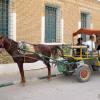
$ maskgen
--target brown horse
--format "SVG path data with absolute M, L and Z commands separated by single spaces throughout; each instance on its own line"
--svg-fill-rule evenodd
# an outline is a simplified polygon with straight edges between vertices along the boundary
M 34 54 L 22 54 L 19 52 L 18 43 L 12 40 L 12 39 L 9 39 L 10 38 L 4 37 L 4 36 L 0 36 L 0 48 L 5 48 L 5 50 L 11 55 L 15 63 L 17 63 L 18 64 L 18 68 L 19 68 L 20 74 L 21 75 L 21 81 L 22 83 L 25 83 L 25 76 L 24 76 L 23 63 L 32 63 L 32 62 L 35 62 L 39 60 L 42 60 L 47 67 L 48 69 L 48 79 L 50 80 L 50 76 L 51 76 L 51 67 L 49 61 L 51 59 L 47 57 L 51 57 L 52 54 L 53 56 L 57 55 L 57 52 L 58 50 L 61 51 L 61 53 L 63 54 L 63 52 L 62 49 L 59 46 L 56 46 L 56 45 L 54 46 L 54 45 L 43 45 L 43 44 L 37 44 L 37 45 L 33 45 L 35 52 L 38 52 L 39 54 L 41 54 L 41 55 L 45 55 L 45 56 L 40 56 L 40 55 L 34 53 Z M 45 56 L 47 56 L 46 58 Z

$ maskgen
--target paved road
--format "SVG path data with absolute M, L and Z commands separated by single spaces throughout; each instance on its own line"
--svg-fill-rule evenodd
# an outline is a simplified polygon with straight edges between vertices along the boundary
M 52 78 L 51 82 L 45 79 L 41 79 L 43 80 L 38 79 L 38 77 L 43 76 L 45 76 L 47 73 L 47 69 L 42 69 L 40 70 L 36 70 L 26 71 L 25 74 L 27 82 L 25 86 L 23 87 L 21 84 L 17 83 L 14 85 L 9 86 L 0 88 L 0 100 L 100 100 L 100 72 L 98 72 L 94 73 L 90 81 L 85 83 L 80 83 L 76 80 L 75 76 L 68 76 L 66 77 L 62 75 L 58 75 L 57 77 Z M 1 75 L 0 77 L 0 81 L 5 83 L 11 81 L 16 81 L 18 82 L 20 77 L 19 74 L 20 73 L 17 73 L 13 75 Z M 53 73 L 55 73 L 54 70 Z

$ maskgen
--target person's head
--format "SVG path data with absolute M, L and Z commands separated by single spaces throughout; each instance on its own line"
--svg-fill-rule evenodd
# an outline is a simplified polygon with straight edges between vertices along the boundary
M 97 43 L 100 44 L 100 39 L 97 39 Z
M 79 38 L 77 39 L 78 43 L 82 44 L 83 39 L 81 38 Z
M 91 42 L 92 41 L 96 40 L 95 39 L 95 38 L 92 34 L 90 37 Z

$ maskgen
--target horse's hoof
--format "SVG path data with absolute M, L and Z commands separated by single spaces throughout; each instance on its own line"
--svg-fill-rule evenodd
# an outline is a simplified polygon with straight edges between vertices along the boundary
M 26 86 L 26 83 L 22 83 L 21 81 L 20 85 L 22 86 Z
M 21 86 L 25 86 L 26 84 L 26 82 L 24 81 L 22 81 L 20 82 Z
M 51 78 L 48 78 L 48 81 L 51 81 Z

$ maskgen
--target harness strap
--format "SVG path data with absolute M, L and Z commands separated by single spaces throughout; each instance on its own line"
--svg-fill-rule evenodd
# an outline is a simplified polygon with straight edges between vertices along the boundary
M 12 40 L 10 41 L 10 45 L 8 49 L 9 50 L 10 50 L 12 42 Z
M 25 62 L 25 54 L 24 56 L 24 64 Z

